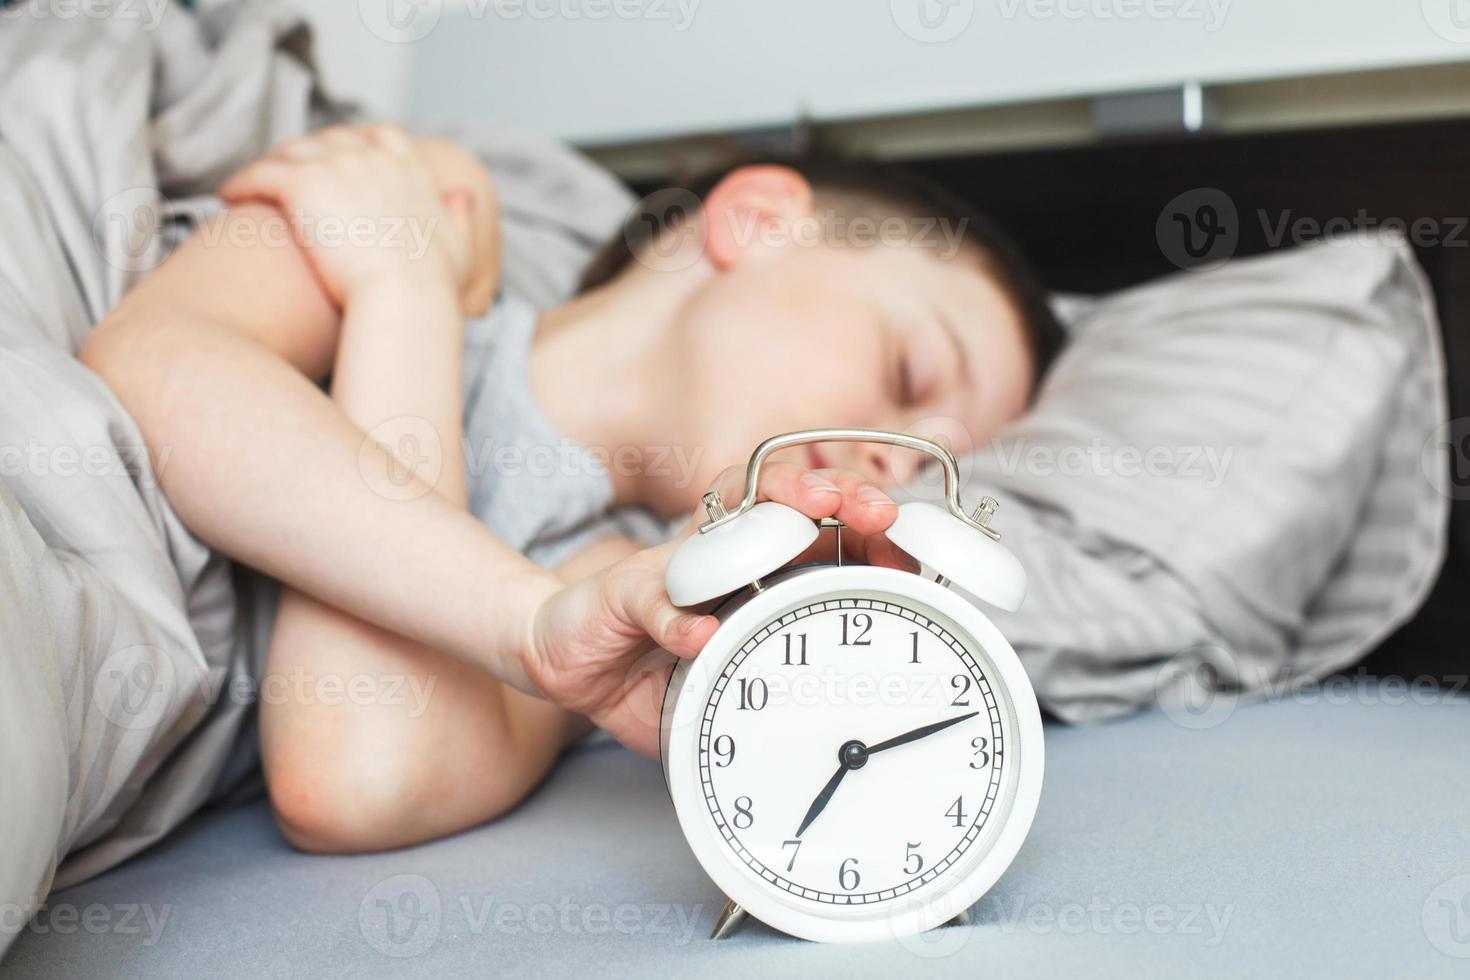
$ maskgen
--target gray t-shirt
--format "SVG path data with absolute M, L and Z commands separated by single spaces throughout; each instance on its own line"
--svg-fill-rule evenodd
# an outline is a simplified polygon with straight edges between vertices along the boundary
M 559 433 L 536 401 L 530 384 L 528 357 L 536 326 L 537 310 L 519 297 L 502 294 L 486 317 L 467 323 L 463 367 L 464 401 L 464 451 L 471 512 L 500 538 L 543 567 L 551 568 L 602 537 L 621 533 L 647 546 L 664 539 L 673 528 L 643 508 L 610 509 L 612 493 L 605 454 L 599 454 Z

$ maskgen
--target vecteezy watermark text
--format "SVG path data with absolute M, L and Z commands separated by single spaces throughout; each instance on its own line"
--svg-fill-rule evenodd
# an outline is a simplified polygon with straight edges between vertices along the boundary
M 430 879 L 418 874 L 397 874 L 376 884 L 363 897 L 357 909 L 360 932 L 369 945 L 384 956 L 401 959 L 419 955 L 432 948 L 445 930 L 479 936 L 492 932 L 517 935 L 599 936 L 613 934 L 646 936 L 676 946 L 687 946 L 693 939 L 704 906 L 673 903 L 584 903 L 565 895 L 551 901 L 508 901 L 492 895 L 461 895 L 449 903 Z
M 223 701 L 239 705 L 268 704 L 384 706 L 404 709 L 405 717 L 416 720 L 426 712 L 439 679 L 439 674 L 364 672 L 346 674 L 310 671 L 299 665 L 285 671 L 273 671 L 258 679 L 245 672 L 230 673 L 220 668 L 203 669 L 182 651 L 176 658 L 152 644 L 135 644 L 111 651 L 98 668 L 92 694 L 94 706 L 115 726 L 130 730 L 146 730 L 172 723 L 186 706 L 201 703 L 212 706 Z
M 411 261 L 421 260 L 432 246 L 438 220 L 435 216 L 383 214 L 334 215 L 300 208 L 287 209 L 257 220 L 236 220 L 217 218 L 218 210 L 212 203 L 170 202 L 151 187 L 126 188 L 106 200 L 94 214 L 92 224 L 93 244 L 108 263 L 129 272 L 148 272 L 158 267 L 170 255 L 169 246 L 180 236 L 170 235 L 170 229 L 188 229 L 189 238 L 206 248 L 293 248 L 305 245 L 313 249 L 378 248 L 395 250 Z
M 951 219 L 942 215 L 903 214 L 874 215 L 833 207 L 823 207 L 798 215 L 725 213 L 723 231 L 742 249 L 758 244 L 766 248 L 915 248 L 928 250 L 943 261 L 956 257 L 963 245 L 970 218 Z M 624 226 L 624 239 L 639 263 L 658 271 L 678 271 L 692 266 L 704 253 L 709 231 L 699 224 L 703 218 L 701 199 L 684 188 L 664 188 L 638 202 Z
M 1246 226 L 1253 219 L 1265 244 L 1272 249 L 1318 242 L 1335 247 L 1398 238 L 1418 248 L 1470 248 L 1470 215 L 1404 216 L 1376 215 L 1361 207 L 1351 214 L 1317 216 L 1301 214 L 1290 208 L 1275 210 L 1257 207 L 1244 218 L 1232 196 L 1217 188 L 1201 187 L 1188 190 L 1171 199 L 1158 214 L 1155 231 L 1157 242 L 1164 256 L 1181 269 L 1209 270 L 1234 257 Z
M 49 19 L 63 21 L 81 18 L 94 21 L 102 20 L 138 22 L 144 32 L 156 32 L 171 0 L 27 0 L 27 1 L 0 6 L 0 22 L 23 19 Z
M 1165 478 L 1196 481 L 1208 490 L 1218 488 L 1224 481 L 1234 456 L 1234 447 L 1153 445 L 1149 446 L 1114 445 L 1097 438 L 1086 445 L 1031 444 L 1024 436 L 1011 440 L 993 439 L 992 444 L 1000 471 L 1008 475 L 1022 473 L 1040 477 Z
M 1210 903 L 1143 903 L 1111 900 L 1094 894 L 1087 903 L 1073 902 L 1065 903 L 1029 902 L 1023 895 L 1010 900 L 988 895 L 976 909 L 979 920 L 996 923 L 1003 932 L 1010 933 L 1021 930 L 1038 935 L 1062 934 L 1067 935 L 1095 934 L 1106 935 L 1179 935 L 1200 937 L 1201 945 L 1212 949 L 1222 943 L 1234 912 L 1232 903 L 1221 906 Z
M 702 0 L 460 0 L 454 5 L 462 20 L 507 22 L 640 21 L 667 25 L 675 33 L 683 33 L 692 26 Z M 435 30 L 444 12 L 444 0 L 358 0 L 358 14 L 370 33 L 388 43 L 409 44 L 422 40 Z
M 687 488 L 696 480 L 705 449 L 671 445 L 584 446 L 565 438 L 550 443 L 516 444 L 465 436 L 461 440 L 465 474 L 476 481 L 492 473 L 496 478 L 544 480 L 555 478 L 613 477 L 655 477 L 667 479 L 675 488 Z M 397 416 L 372 427 L 359 447 L 358 461 L 361 478 L 376 493 L 394 501 L 416 500 L 431 491 L 442 470 L 444 443 L 432 422 L 419 416 Z
M 1376 705 L 1432 704 L 1465 701 L 1470 675 L 1404 676 L 1371 674 L 1364 666 L 1323 678 L 1309 675 L 1282 676 L 1273 666 L 1237 657 L 1231 650 L 1217 643 L 1201 643 L 1177 652 L 1162 663 L 1155 674 L 1155 701 L 1174 724 L 1192 730 L 1209 730 L 1226 722 L 1242 702 L 1348 705 Z
M 82 906 L 64 902 L 46 902 L 32 910 L 14 903 L 0 903 L 0 935 L 11 934 L 24 928 L 35 934 L 71 935 L 80 932 L 95 935 L 112 935 L 138 936 L 140 946 L 154 946 L 159 942 L 173 912 L 173 904 L 127 903 L 92 903 Z
M 30 438 L 23 444 L 0 445 L 0 477 L 18 478 L 33 477 L 69 479 L 79 477 L 96 478 L 125 477 L 144 487 L 155 487 L 171 454 L 171 447 L 162 447 L 150 465 L 147 447 L 100 443 L 84 445 L 51 442 Z

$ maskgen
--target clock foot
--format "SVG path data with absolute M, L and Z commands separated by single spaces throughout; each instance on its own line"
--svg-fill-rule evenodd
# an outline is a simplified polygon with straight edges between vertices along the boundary
M 944 923 L 944 926 L 961 926 L 970 925 L 972 921 L 971 911 L 966 908 Z
M 710 936 L 711 940 L 718 940 L 729 937 L 740 925 L 747 915 L 746 910 L 732 900 L 728 900 L 717 918 Z

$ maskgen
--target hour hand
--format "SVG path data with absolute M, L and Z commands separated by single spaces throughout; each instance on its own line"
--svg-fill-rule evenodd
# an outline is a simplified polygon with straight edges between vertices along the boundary
M 798 838 L 825 808 L 847 772 L 861 767 L 866 764 L 869 751 L 860 740 L 849 740 L 838 749 L 839 768 L 819 793 L 809 809 L 796 834 Z
M 838 769 L 821 790 L 809 808 L 795 835 L 798 839 L 827 805 L 841 781 L 849 770 L 849 766 L 844 763 Z

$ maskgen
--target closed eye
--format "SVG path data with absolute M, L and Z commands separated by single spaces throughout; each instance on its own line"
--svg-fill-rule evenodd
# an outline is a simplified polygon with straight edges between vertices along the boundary
M 905 406 L 913 406 L 916 402 L 916 398 L 911 361 L 908 353 L 905 351 L 900 354 L 899 360 L 898 385 L 900 403 Z

